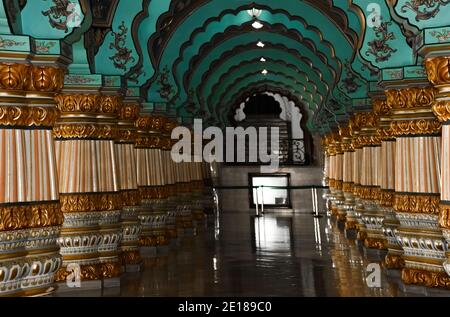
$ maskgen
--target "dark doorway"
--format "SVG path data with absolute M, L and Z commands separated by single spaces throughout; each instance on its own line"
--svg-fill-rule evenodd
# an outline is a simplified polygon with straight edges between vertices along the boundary
M 255 95 L 250 97 L 246 104 L 244 111 L 247 116 L 261 115 L 273 117 L 279 117 L 282 111 L 279 103 L 271 96 L 264 94 L 259 95 Z

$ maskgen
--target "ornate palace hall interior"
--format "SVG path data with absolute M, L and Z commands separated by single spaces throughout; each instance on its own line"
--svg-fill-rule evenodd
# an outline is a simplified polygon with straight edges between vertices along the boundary
M 349 297 L 450 296 L 450 23 L 450 0 L 23 0 L 0 0 L 0 297 L 213 297 Z

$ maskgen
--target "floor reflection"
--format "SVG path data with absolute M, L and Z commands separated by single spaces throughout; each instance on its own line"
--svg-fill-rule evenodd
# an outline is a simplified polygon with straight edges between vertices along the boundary
M 381 273 L 381 287 L 369 288 L 366 282 L 368 260 L 355 242 L 349 241 L 328 217 L 316 218 L 309 214 L 287 215 L 278 216 L 267 214 L 262 218 L 239 213 L 226 213 L 220 215 L 220 234 L 213 226 L 198 237 L 184 239 L 179 247 L 161 258 L 147 259 L 144 272 L 122 275 L 120 296 L 183 296 L 187 297 L 206 296 L 369 296 L 405 296 L 404 292 L 399 292 L 398 284 Z

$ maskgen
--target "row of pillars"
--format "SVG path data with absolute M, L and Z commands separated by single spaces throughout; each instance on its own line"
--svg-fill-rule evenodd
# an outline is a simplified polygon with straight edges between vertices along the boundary
M 344 222 L 347 233 L 353 233 L 369 249 L 387 250 L 383 265 L 388 269 L 400 270 L 403 283 L 438 288 L 450 288 L 450 220 L 450 159 L 449 155 L 450 139 L 450 57 L 432 57 L 424 61 L 429 81 L 422 83 L 400 83 L 385 90 L 383 95 L 372 96 L 373 110 L 355 113 L 348 122 L 324 137 L 322 142 L 326 151 L 325 174 L 331 193 L 331 211 L 340 221 Z
M 0 295 L 40 295 L 52 292 L 57 284 L 64 285 L 68 276 L 72 277 L 75 269 L 82 281 L 101 281 L 102 285 L 109 280 L 118 278 L 125 271 L 140 270 L 143 257 L 158 254 L 183 235 L 192 235 L 205 224 L 204 208 L 209 208 L 211 202 L 204 186 L 211 177 L 209 167 L 201 163 L 175 163 L 171 158 L 172 141 L 170 135 L 177 123 L 165 117 L 141 113 L 139 101 L 123 99 L 119 92 L 105 88 L 94 91 L 64 88 L 65 69 L 55 63 L 47 64 L 43 61 L 29 61 L 0 63 Z

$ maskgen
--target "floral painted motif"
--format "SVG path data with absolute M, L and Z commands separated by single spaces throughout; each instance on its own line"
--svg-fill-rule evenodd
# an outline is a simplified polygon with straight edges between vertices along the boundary
M 141 66 L 135 69 L 132 69 L 129 74 L 128 72 L 127 78 L 129 81 L 137 84 L 139 81 L 139 77 L 142 75 L 146 75 L 144 71 L 143 70 L 143 65 L 141 65 Z
M 169 69 L 166 65 L 163 70 L 158 74 L 156 82 L 158 83 L 159 87 L 160 87 L 158 91 L 160 95 L 160 97 L 167 100 L 171 99 L 172 95 L 174 94 L 174 90 L 172 86 L 169 82 L 169 77 L 170 71 Z
M 36 44 L 36 52 L 42 54 L 49 53 L 50 49 L 56 45 L 56 42 L 52 41 L 48 42 L 42 41 L 37 41 Z
M 439 32 L 440 31 L 434 31 L 430 32 L 430 34 L 431 36 L 436 38 L 439 42 L 445 42 L 449 40 L 450 40 L 450 30 L 446 30 L 444 29 Z
M 0 49 L 10 47 L 18 46 L 22 46 L 26 44 L 26 42 L 19 42 L 12 40 L 4 39 L 1 35 L 0 38 Z
M 370 48 L 366 51 L 366 57 L 371 55 L 375 56 L 376 63 L 388 61 L 391 57 L 393 53 L 397 52 L 397 49 L 393 49 L 388 43 L 390 40 L 394 40 L 395 36 L 393 32 L 388 32 L 388 26 L 392 24 L 392 22 L 383 22 L 378 26 L 374 26 L 373 29 L 374 30 L 376 39 L 368 43 Z
M 402 79 L 403 77 L 403 71 L 401 70 L 386 70 L 386 73 L 391 80 L 395 80 Z
M 407 70 L 407 73 L 411 75 L 416 75 L 420 77 L 426 77 L 427 75 L 426 71 L 423 69 L 416 69 L 412 70 Z
M 401 10 L 404 14 L 408 11 L 413 11 L 416 15 L 415 20 L 418 22 L 422 20 L 427 20 L 435 17 L 440 11 L 440 6 L 445 6 L 450 3 L 450 0 L 413 0 L 407 2 L 402 6 Z
M 124 20 L 118 28 L 119 32 L 111 32 L 114 37 L 114 42 L 110 44 L 109 48 L 116 51 L 114 55 L 108 58 L 112 60 L 115 68 L 123 70 L 127 70 L 127 64 L 130 62 L 135 62 L 135 58 L 132 55 L 132 50 L 126 48 L 126 41 L 128 29 L 125 24 Z
M 54 4 L 47 11 L 42 11 L 42 15 L 47 16 L 49 20 L 50 26 L 56 29 L 62 30 L 67 34 L 69 29 L 68 23 L 75 25 L 80 24 L 82 19 L 76 9 L 77 5 L 69 0 L 52 0 Z
M 72 84 L 86 84 L 91 83 L 96 81 L 96 79 L 88 77 L 77 75 L 67 75 L 65 79 L 65 83 Z
M 346 90 L 349 94 L 356 92 L 361 86 L 356 82 L 356 78 L 357 78 L 351 67 L 350 63 L 347 60 L 344 65 L 344 66 L 346 70 L 346 76 L 342 81 L 342 88 Z

